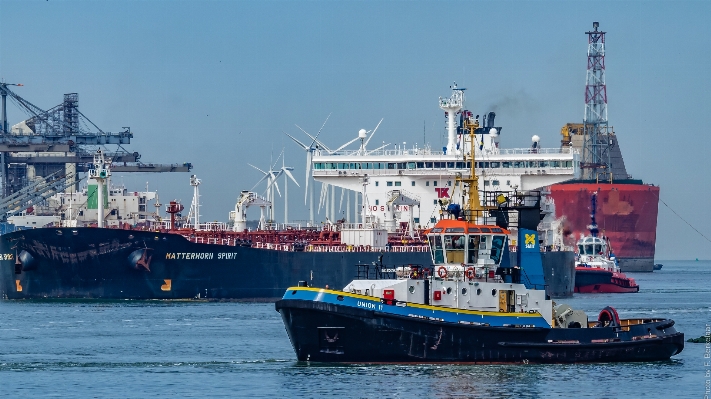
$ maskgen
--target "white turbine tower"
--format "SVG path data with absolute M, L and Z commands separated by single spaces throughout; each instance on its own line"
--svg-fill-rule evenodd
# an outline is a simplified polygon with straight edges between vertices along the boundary
M 312 139 L 310 145 L 306 145 L 292 136 L 285 132 L 284 133 L 294 141 L 299 146 L 306 151 L 306 168 L 305 206 L 308 200 L 310 217 L 309 218 L 309 223 L 313 224 L 314 222 L 313 185 L 314 187 L 313 179 L 311 172 L 313 152 L 318 148 L 314 145 L 317 144 L 328 151 L 327 147 L 317 139 L 329 118 L 330 113 L 316 135 L 317 136 L 312 136 L 306 132 L 300 127 L 295 125 Z

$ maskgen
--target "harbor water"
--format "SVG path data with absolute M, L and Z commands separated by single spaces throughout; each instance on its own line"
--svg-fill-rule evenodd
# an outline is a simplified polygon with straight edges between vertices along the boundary
M 504 398 L 575 397 L 606 398 L 626 397 L 703 398 L 710 379 L 709 349 L 703 344 L 687 343 L 683 352 L 669 361 L 649 363 L 555 365 L 343 365 L 297 363 L 280 317 L 272 303 L 125 301 L 1 301 L 0 306 L 0 390 L 6 397 L 359 397 L 387 398 L 447 397 Z M 670 317 L 687 338 L 703 336 L 711 322 L 711 261 L 666 261 L 662 270 L 652 273 L 629 273 L 642 288 L 635 294 L 579 294 L 559 301 L 584 310 L 593 318 L 606 305 L 614 306 L 622 317 Z

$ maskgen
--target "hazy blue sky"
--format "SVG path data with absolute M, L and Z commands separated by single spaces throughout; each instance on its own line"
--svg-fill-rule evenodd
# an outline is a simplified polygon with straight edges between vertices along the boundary
M 544 147 L 558 147 L 562 124 L 583 120 L 587 37 L 583 34 L 596 20 L 607 34 L 607 75 L 610 124 L 616 129 L 629 173 L 660 186 L 662 199 L 707 236 L 711 238 L 711 174 L 709 170 L 711 99 L 711 43 L 709 25 L 711 1 L 639 2 L 570 1 L 415 2 L 140 1 L 130 2 L 78 1 L 0 1 L 0 79 L 26 84 L 16 92 L 44 109 L 61 103 L 63 93 L 79 92 L 80 109 L 104 130 L 115 131 L 130 125 L 136 136 L 129 149 L 141 152 L 143 162 L 192 162 L 201 180 L 203 220 L 226 220 L 240 190 L 251 188 L 260 176 L 247 162 L 263 167 L 285 147 L 287 159 L 303 186 L 305 156 L 281 131 L 302 137 L 295 124 L 315 133 L 330 112 L 331 117 L 321 137 L 327 144 L 339 145 L 355 137 L 360 128 L 372 129 L 381 118 L 385 118 L 373 141 L 423 143 L 423 122 L 427 128 L 427 141 L 439 147 L 445 124 L 436 99 L 447 94 L 452 80 L 467 88 L 467 106 L 477 114 L 496 108 L 504 147 L 528 147 L 532 134 L 540 135 Z M 711 258 L 711 244 L 660 204 L 657 249 L 658 259 Z M 122 178 L 130 188 L 143 189 L 147 180 L 164 202 L 178 197 L 188 205 L 192 194 L 186 174 L 140 174 Z M 291 185 L 291 218 L 306 218 L 302 191 Z M 10 106 L 9 124 L 26 119 L 20 111 Z

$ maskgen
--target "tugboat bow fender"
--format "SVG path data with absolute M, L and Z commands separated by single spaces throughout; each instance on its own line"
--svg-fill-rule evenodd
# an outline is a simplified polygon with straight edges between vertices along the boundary
M 657 330 L 663 330 L 671 327 L 675 325 L 675 321 L 673 320 L 666 320 L 666 322 L 657 326 L 656 327 Z

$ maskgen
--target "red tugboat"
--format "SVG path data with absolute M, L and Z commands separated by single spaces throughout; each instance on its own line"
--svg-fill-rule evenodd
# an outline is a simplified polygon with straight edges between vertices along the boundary
M 583 293 L 623 293 L 638 292 L 639 288 L 634 279 L 628 277 L 620 271 L 615 258 L 610 249 L 609 241 L 603 237 L 598 237 L 599 231 L 595 220 L 597 200 L 597 193 L 593 193 L 591 201 L 591 224 L 589 228 L 590 234 L 581 238 L 577 244 L 577 253 L 575 285 L 574 292 Z

